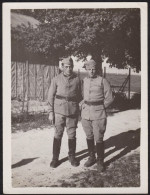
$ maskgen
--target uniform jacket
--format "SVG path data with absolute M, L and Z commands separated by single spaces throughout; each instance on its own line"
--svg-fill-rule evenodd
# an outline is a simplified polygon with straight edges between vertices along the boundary
M 50 106 L 50 112 L 53 112 L 64 115 L 65 116 L 69 116 L 77 114 L 79 109 L 79 101 L 81 101 L 81 82 L 78 76 L 74 73 L 69 77 L 64 76 L 63 72 L 62 74 L 61 72 L 60 74 L 53 78 L 52 81 L 51 85 L 49 89 L 48 96 L 48 102 Z M 65 97 L 76 97 L 77 101 L 68 101 L 64 99 L 57 99 L 56 96 L 57 95 Z
M 106 111 L 105 109 L 112 103 L 114 98 L 113 97 L 112 91 L 109 83 L 106 79 L 100 76 L 96 76 L 95 78 L 84 78 L 83 83 L 83 96 L 84 100 L 82 101 L 81 108 L 82 108 L 81 117 L 84 119 L 91 120 L 95 120 L 99 119 L 106 118 Z M 93 102 L 101 101 L 102 99 L 104 103 L 101 105 L 88 105 L 84 103 L 84 101 Z

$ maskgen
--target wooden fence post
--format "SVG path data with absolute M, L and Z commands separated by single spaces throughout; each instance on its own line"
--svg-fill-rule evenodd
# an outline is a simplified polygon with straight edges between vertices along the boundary
M 54 66 L 54 77 L 56 76 L 55 73 L 56 75 L 55 70 L 55 63 Z
M 43 67 L 42 70 L 42 84 L 43 88 L 42 86 L 43 90 L 43 102 L 45 100 L 45 96 L 44 91 L 45 93 L 44 88 L 44 65 L 41 67 Z
M 22 104 L 23 102 L 22 107 L 22 113 L 24 110 L 24 64 L 23 62 L 22 75 L 23 84 L 22 87 L 23 92 L 22 99 Z
M 18 70 L 17 63 L 16 61 L 15 68 L 15 96 L 17 99 L 17 94 L 18 80 Z
M 51 83 L 51 66 L 49 66 L 49 73 L 48 71 L 49 75 L 49 87 Z
M 104 67 L 104 74 L 103 76 L 105 79 L 106 75 L 106 67 Z
M 78 76 L 80 79 L 80 69 L 78 69 Z
M 27 112 L 28 114 L 29 106 L 29 65 L 28 61 L 26 61 L 27 71 Z
M 128 99 L 130 99 L 130 82 L 131 72 L 131 68 L 129 68 L 129 76 L 128 89 Z
M 36 100 L 37 92 L 36 94 L 37 86 L 37 71 L 35 63 L 34 65 L 34 80 L 35 86 L 34 97 Z

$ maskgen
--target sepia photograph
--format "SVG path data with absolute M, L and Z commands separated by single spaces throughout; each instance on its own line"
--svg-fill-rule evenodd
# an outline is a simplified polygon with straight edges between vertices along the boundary
M 3 193 L 12 194 L 65 194 L 69 193 L 84 194 L 126 193 L 130 194 L 141 193 L 148 193 L 148 87 L 147 25 L 147 3 L 136 2 L 132 3 L 122 2 L 118 3 L 112 2 L 105 3 L 101 2 L 94 3 L 90 2 L 83 3 L 79 2 L 69 3 L 54 2 L 50 3 L 3 3 L 3 133 Z

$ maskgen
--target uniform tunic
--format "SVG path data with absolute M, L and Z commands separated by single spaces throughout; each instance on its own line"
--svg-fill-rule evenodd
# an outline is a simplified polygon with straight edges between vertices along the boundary
M 55 114 L 55 128 L 56 126 L 55 138 L 61 138 L 63 134 L 64 128 L 66 126 L 69 139 L 71 139 L 75 138 L 76 134 L 76 130 L 78 119 L 79 104 L 78 104 L 81 99 L 81 84 L 80 80 L 77 76 L 77 75 L 73 73 L 72 75 L 68 77 L 66 76 L 62 73 L 60 73 L 60 74 L 52 79 L 52 81 L 48 94 L 48 102 L 50 106 L 50 112 L 54 112 Z M 56 98 L 56 95 L 67 98 L 70 97 L 76 99 L 75 101 L 68 101 L 65 99 L 60 99 Z
M 88 140 L 89 139 L 93 139 L 93 138 L 98 142 L 102 141 L 106 127 L 106 120 L 107 116 L 106 113 L 106 109 L 113 101 L 113 97 L 111 88 L 109 82 L 104 78 L 100 76 L 96 76 L 93 78 L 85 78 L 83 81 L 83 95 L 84 99 L 82 105 L 82 113 L 81 111 L 82 122 L 83 128 L 86 134 Z M 95 105 L 87 105 L 85 102 L 84 104 L 85 101 L 92 102 L 96 102 L 103 101 L 103 104 Z

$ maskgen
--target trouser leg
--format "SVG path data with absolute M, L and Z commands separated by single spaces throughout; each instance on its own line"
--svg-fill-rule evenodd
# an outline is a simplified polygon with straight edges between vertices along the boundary
M 54 137 L 57 139 L 61 139 L 63 135 L 65 126 L 66 124 L 66 120 L 65 116 L 55 113 L 55 133 Z
M 86 135 L 86 138 L 89 139 L 94 139 L 93 129 L 92 122 L 92 121 L 84 119 L 82 119 L 81 124 L 82 122 L 83 129 Z

